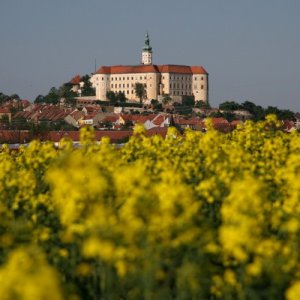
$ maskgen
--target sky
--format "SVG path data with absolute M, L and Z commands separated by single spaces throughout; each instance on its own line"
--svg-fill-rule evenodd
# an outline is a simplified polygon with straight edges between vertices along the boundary
M 33 0 L 0 0 L 0 92 L 10 95 L 16 92 L 21 98 L 33 101 L 39 94 L 46 95 L 52 86 L 58 87 L 69 80 L 77 74 L 84 75 L 94 73 L 96 60 L 97 68 L 103 65 L 135 65 L 140 63 L 145 33 L 149 32 L 151 45 L 153 49 L 153 64 L 162 64 L 202 65 L 209 72 L 209 98 L 211 106 L 216 107 L 224 101 L 235 101 L 239 103 L 250 101 L 263 107 L 272 106 L 300 112 L 300 0 L 170 0 Z

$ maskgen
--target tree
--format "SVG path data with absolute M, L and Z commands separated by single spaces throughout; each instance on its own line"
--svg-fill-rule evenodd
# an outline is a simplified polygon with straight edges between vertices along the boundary
M 116 95 L 116 99 L 118 102 L 125 103 L 127 99 L 124 93 L 124 92 L 119 91 Z
M 195 105 L 195 100 L 194 96 L 183 96 L 182 99 L 182 105 L 192 107 Z
M 172 101 L 172 99 L 169 94 L 165 94 L 162 100 L 162 102 L 165 106 L 166 105 L 170 102 Z
M 34 101 L 35 104 L 40 103 L 44 103 L 45 101 L 45 97 L 42 95 L 38 95 Z
M 107 99 L 110 99 L 108 100 L 112 103 L 115 103 L 116 101 L 116 96 L 115 92 L 111 91 L 107 91 L 106 95 Z
M 3 103 L 9 100 L 11 98 L 9 96 L 2 93 L 0 93 L 0 103 Z
M 135 86 L 135 94 L 139 99 L 141 105 L 142 103 L 142 101 L 145 97 L 146 99 L 146 90 L 144 84 L 140 83 L 136 83 Z
M 196 102 L 195 107 L 199 108 L 208 109 L 210 108 L 210 106 L 208 102 L 205 102 L 201 100 Z
M 241 105 L 238 103 L 234 101 L 226 101 L 222 103 L 219 106 L 219 108 L 220 110 L 231 111 L 237 110 L 241 108 Z
M 59 98 L 60 98 L 58 89 L 57 89 L 54 87 L 52 87 L 49 92 L 44 98 L 44 102 L 51 104 L 57 104 L 59 102 Z
M 247 102 L 242 103 L 241 107 L 246 110 L 252 114 L 252 119 L 255 121 L 263 120 L 264 119 L 266 114 L 265 113 L 265 109 L 260 106 L 258 106 L 251 102 L 249 101 L 245 101 Z
M 161 102 L 160 104 L 159 101 L 155 99 L 152 99 L 151 102 L 152 108 L 156 110 L 161 110 L 162 108 Z
M 20 98 L 18 94 L 12 94 L 10 97 L 10 99 L 13 99 L 20 100 Z
M 92 84 L 90 80 L 90 76 L 88 75 L 84 75 L 86 76 L 81 77 L 81 81 L 84 83 L 82 88 L 81 89 L 81 96 L 95 96 L 95 90 L 92 86 Z
M 78 95 L 73 91 L 72 90 L 72 84 L 68 82 L 69 83 L 65 83 L 59 88 L 58 93 L 60 98 L 65 98 L 67 104 L 74 105 L 75 105 L 76 101 L 75 97 Z

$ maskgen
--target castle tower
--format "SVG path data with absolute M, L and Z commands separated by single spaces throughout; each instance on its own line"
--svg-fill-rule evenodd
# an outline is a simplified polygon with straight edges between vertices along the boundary
M 150 46 L 150 42 L 148 33 L 147 31 L 145 38 L 145 44 L 142 51 L 142 59 L 141 63 L 144 65 L 152 65 L 152 47 Z

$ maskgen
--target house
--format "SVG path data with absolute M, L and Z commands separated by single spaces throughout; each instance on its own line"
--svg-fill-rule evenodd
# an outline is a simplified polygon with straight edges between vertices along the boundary
M 12 115 L 9 109 L 7 108 L 0 108 L 0 119 L 7 118 L 9 123 L 11 123 L 12 117 Z
M 83 111 L 75 110 L 74 111 L 67 115 L 64 120 L 65 120 L 65 122 L 75 127 L 79 128 L 80 126 L 80 120 L 82 120 L 85 115 L 85 113 Z

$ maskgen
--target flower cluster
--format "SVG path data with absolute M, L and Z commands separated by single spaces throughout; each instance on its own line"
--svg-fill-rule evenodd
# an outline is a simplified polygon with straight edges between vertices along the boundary
M 103 138 L 99 143 L 95 141 L 92 129 L 83 127 L 81 134 L 81 147 L 73 148 L 70 141 L 62 140 L 56 149 L 53 144 L 35 141 L 15 152 L 3 146 L 0 155 L 0 294 L 6 299 L 280 299 L 296 300 L 300 299 L 300 180 L 300 135 L 296 132 L 286 134 L 279 130 L 280 125 L 274 116 L 268 116 L 264 122 L 253 123 L 248 121 L 229 134 L 221 134 L 208 125 L 208 131 L 204 133 L 187 130 L 181 136 L 174 127 L 169 129 L 165 139 L 159 136 L 147 137 L 142 126 L 137 126 L 129 142 L 120 148 L 110 143 L 108 138 Z

